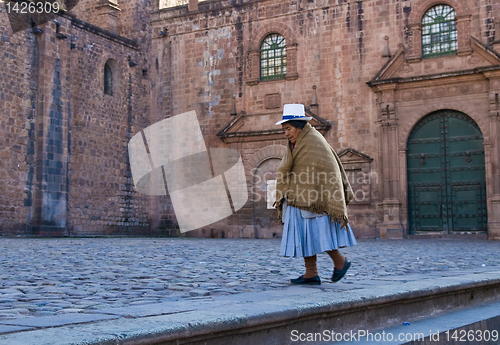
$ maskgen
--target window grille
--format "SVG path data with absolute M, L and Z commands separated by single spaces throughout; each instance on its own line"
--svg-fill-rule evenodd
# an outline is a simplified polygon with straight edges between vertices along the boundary
M 447 5 L 440 4 L 432 7 L 426 12 L 422 19 L 422 57 L 432 57 L 453 54 L 457 52 L 457 39 L 456 18 L 456 14 L 453 8 Z
M 285 38 L 278 34 L 271 34 L 265 38 L 261 46 L 260 73 L 261 81 L 281 79 L 285 77 L 287 65 L 286 44 Z
M 112 70 L 110 66 L 106 63 L 105 65 L 104 72 L 104 93 L 108 95 L 113 95 L 113 79 Z

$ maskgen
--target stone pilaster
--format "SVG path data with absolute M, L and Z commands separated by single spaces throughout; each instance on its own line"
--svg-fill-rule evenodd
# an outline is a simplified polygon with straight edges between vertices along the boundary
M 286 45 L 287 53 L 287 68 L 286 79 L 289 80 L 294 80 L 298 78 L 297 65 L 297 44 Z
M 119 9 L 117 0 L 100 0 L 98 5 L 96 8 L 99 18 L 100 27 L 111 32 L 116 33 L 117 29 L 117 16 L 120 9 Z
M 383 221 L 380 227 L 380 238 L 390 238 L 395 239 L 404 237 L 404 230 L 401 223 L 401 214 L 402 204 L 400 198 L 400 193 L 398 185 L 399 181 L 397 133 L 397 119 L 385 120 L 381 122 L 382 146 L 382 161 L 383 169 L 382 178 L 384 189 L 384 199 L 382 203 L 383 211 Z
M 380 93 L 379 112 L 380 116 L 379 119 L 381 140 L 382 168 L 383 198 L 382 206 L 383 210 L 383 221 L 379 228 L 380 234 L 380 238 L 391 238 L 395 239 L 404 237 L 404 229 L 401 222 L 402 203 L 399 185 L 398 136 L 398 121 L 395 103 L 395 85 L 388 85 L 384 86 L 379 86 Z
M 468 55 L 472 53 L 471 41 L 470 36 L 470 26 L 471 14 L 461 16 L 457 17 L 457 45 L 458 43 L 457 52 L 458 55 Z
M 421 61 L 422 57 L 422 48 L 421 39 L 422 26 L 421 22 L 416 24 L 410 25 L 408 26 L 409 42 L 408 56 L 406 60 L 408 63 L 412 63 Z
M 493 178 L 492 189 L 494 195 L 500 195 L 500 175 L 498 159 L 500 158 L 499 151 L 499 142 L 498 137 L 499 133 L 500 109 L 499 99 L 500 95 L 499 93 L 492 93 L 489 95 L 490 105 L 490 128 L 491 134 L 490 138 L 491 148 L 491 165 Z
M 260 54 L 260 50 L 254 50 L 248 52 L 247 69 L 247 84 L 251 85 L 255 85 L 258 84 L 260 77 L 260 68 L 259 64 Z
M 500 155 L 499 140 L 498 138 L 500 134 L 500 114 L 499 93 L 492 93 L 490 96 L 490 129 L 491 133 L 490 137 L 491 145 L 491 153 L 490 157 L 492 176 L 492 187 L 493 195 L 490 200 L 491 202 L 491 206 L 488 211 L 488 239 L 500 240 L 500 178 L 499 163 Z
M 193 11 L 197 11 L 198 9 L 198 0 L 189 0 L 188 5 L 188 9 L 190 12 Z
M 68 51 L 59 39 L 54 41 L 55 31 L 51 24 L 46 24 L 43 30 L 43 34 L 38 37 L 39 51 L 38 94 L 36 109 L 36 125 L 35 184 L 34 188 L 32 230 L 33 235 L 48 236 L 60 236 L 67 235 L 67 222 L 68 172 L 67 168 L 68 160 L 68 129 L 69 93 L 62 91 L 67 89 L 69 81 L 65 77 L 68 73 L 69 66 L 63 62 L 67 60 Z M 54 50 L 60 53 L 54 54 Z

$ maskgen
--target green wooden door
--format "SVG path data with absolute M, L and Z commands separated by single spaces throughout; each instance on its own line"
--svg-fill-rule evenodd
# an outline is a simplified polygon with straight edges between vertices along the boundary
M 486 204 L 485 171 L 483 137 L 477 125 L 470 117 L 457 111 L 443 110 L 429 115 L 419 122 L 411 132 L 408 143 L 407 160 L 408 188 L 408 201 L 410 233 L 437 231 L 446 233 L 461 232 L 485 232 L 487 223 Z

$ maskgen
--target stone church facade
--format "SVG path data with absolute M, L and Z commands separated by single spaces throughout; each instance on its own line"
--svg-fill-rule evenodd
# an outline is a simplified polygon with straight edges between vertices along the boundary
M 409 235 L 486 235 L 491 239 L 500 239 L 499 115 L 500 111 L 500 40 L 495 34 L 500 8 L 500 2 L 488 0 L 298 1 L 255 0 L 251 1 L 210 0 L 161 9 L 158 2 L 81 1 L 70 13 L 40 27 L 44 33 L 8 34 L 8 17 L 1 12 L 3 68 L 0 94 L 2 126 L 0 180 L 0 227 L 5 235 L 55 234 L 72 235 L 113 234 L 175 235 L 175 216 L 169 197 L 147 197 L 134 191 L 125 147 L 129 138 L 155 122 L 195 109 L 207 147 L 235 148 L 243 157 L 250 199 L 242 209 L 220 222 L 186 233 L 190 236 L 268 238 L 281 236 L 281 228 L 266 201 L 268 181 L 276 178 L 276 170 L 287 144 L 279 127 L 275 125 L 285 103 L 305 103 L 312 124 L 321 131 L 343 162 L 356 196 L 348 209 L 351 224 L 357 237 L 405 238 Z M 58 39 L 55 31 L 70 38 Z

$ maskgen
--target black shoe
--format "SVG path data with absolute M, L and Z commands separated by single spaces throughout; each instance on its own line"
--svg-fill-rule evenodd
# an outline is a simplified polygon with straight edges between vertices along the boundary
M 349 262 L 346 258 L 345 262 L 344 267 L 341 269 L 334 268 L 333 274 L 331 280 L 333 281 L 331 282 L 336 282 L 343 278 L 347 271 L 350 267 L 351 266 L 351 262 Z
M 317 276 L 310 278 L 305 278 L 302 276 L 299 277 L 295 279 L 291 279 L 291 283 L 293 284 L 302 285 L 320 285 L 321 283 L 319 276 Z

